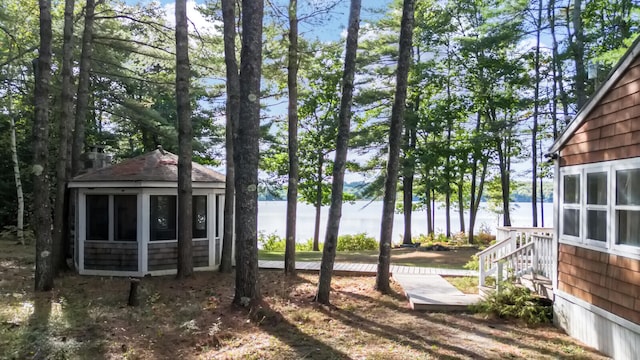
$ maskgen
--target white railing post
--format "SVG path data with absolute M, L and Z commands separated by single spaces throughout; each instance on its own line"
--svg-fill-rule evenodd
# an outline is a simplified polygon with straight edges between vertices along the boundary
M 479 285 L 481 288 L 485 286 L 485 280 L 486 276 L 485 271 L 486 271 L 485 266 L 485 257 L 484 255 L 480 255 L 478 256 L 479 266 Z
M 497 266 L 496 286 L 497 291 L 500 292 L 502 287 L 501 284 L 503 280 L 503 261 L 498 261 Z

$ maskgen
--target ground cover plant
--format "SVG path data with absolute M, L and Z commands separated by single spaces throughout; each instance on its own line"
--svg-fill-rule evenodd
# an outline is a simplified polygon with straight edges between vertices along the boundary
M 58 279 L 54 292 L 33 295 L 33 250 L 12 243 L 0 242 L 0 359 L 320 359 L 466 359 L 489 358 L 520 359 L 599 359 L 604 358 L 550 326 L 525 327 L 521 323 L 499 319 L 484 319 L 479 315 L 417 312 L 409 309 L 399 287 L 393 283 L 393 295 L 381 295 L 373 290 L 375 278 L 335 276 L 333 283 L 332 306 L 321 306 L 312 302 L 317 280 L 317 273 L 301 273 L 298 277 L 285 279 L 280 271 L 260 271 L 264 301 L 251 308 L 237 308 L 230 305 L 233 294 L 233 276 L 213 272 L 197 273 L 194 278 L 179 282 L 170 277 L 143 278 L 140 287 L 140 307 L 126 307 L 129 280 L 125 278 L 91 277 L 68 273 Z

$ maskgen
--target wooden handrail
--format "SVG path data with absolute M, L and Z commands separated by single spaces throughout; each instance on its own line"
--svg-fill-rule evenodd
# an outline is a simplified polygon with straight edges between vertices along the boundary
M 496 262 L 502 261 L 511 256 L 515 254 L 524 250 L 529 247 L 534 246 L 534 242 L 530 242 L 524 245 L 501 257 L 492 261 L 494 263 L 498 263 Z

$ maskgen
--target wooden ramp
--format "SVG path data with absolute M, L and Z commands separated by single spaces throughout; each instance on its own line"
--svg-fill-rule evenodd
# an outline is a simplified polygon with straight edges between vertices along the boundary
M 464 311 L 472 304 L 480 300 L 480 296 L 464 294 L 448 282 L 441 276 L 478 276 L 477 271 L 457 269 L 418 267 L 392 265 L 390 269 L 393 278 L 403 289 L 412 309 L 427 311 Z M 334 273 L 349 275 L 375 275 L 377 271 L 377 264 L 345 263 L 334 263 Z M 321 262 L 315 261 L 313 262 L 296 262 L 296 269 L 300 271 L 319 271 Z M 266 269 L 284 269 L 284 261 L 259 260 L 259 267 Z
M 398 282 L 403 289 L 409 301 L 411 308 L 415 310 L 434 311 L 462 311 L 467 310 L 468 306 L 477 302 L 480 300 L 480 296 L 476 295 L 464 294 L 439 275 L 393 274 L 393 278 Z

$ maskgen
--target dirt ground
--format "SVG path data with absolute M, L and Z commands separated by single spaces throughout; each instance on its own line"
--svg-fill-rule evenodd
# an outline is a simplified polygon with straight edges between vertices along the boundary
M 234 276 L 211 272 L 198 274 L 192 279 L 180 282 L 171 277 L 150 277 L 142 279 L 140 289 L 140 307 L 126 307 L 129 283 L 127 278 L 91 277 L 68 273 L 57 279 L 55 291 L 44 294 L 33 294 L 33 251 L 0 241 L 0 359 L 559 359 L 603 359 L 601 355 L 575 341 L 551 326 L 527 327 L 518 323 L 463 313 L 433 313 L 411 311 L 397 284 L 392 295 L 381 295 L 373 290 L 374 277 L 333 277 L 332 306 L 322 306 L 312 302 L 318 274 L 302 274 L 286 280 L 279 271 L 261 271 L 260 278 L 263 303 L 250 309 L 232 307 Z

